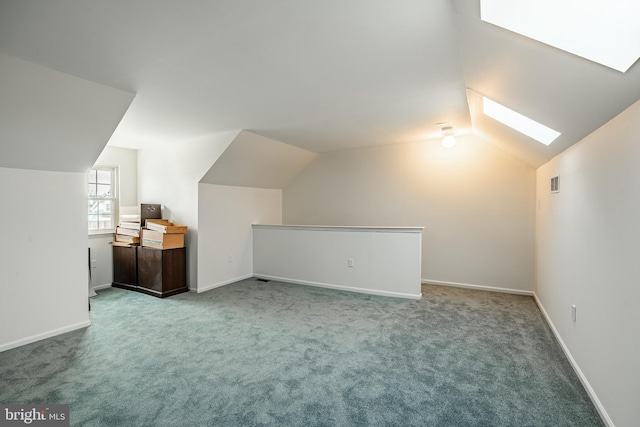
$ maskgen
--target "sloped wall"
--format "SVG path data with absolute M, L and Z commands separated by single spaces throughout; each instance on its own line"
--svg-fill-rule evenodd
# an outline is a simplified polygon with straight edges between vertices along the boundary
M 215 184 L 229 186 L 262 188 L 281 189 L 316 157 L 315 153 L 243 130 L 242 130 L 219 158 L 211 167 L 202 179 L 202 183 Z
M 2 144 L 0 144 L 0 167 L 78 172 L 86 172 L 94 163 L 122 118 L 134 97 L 134 94 L 85 80 L 0 53 L 0 124 Z

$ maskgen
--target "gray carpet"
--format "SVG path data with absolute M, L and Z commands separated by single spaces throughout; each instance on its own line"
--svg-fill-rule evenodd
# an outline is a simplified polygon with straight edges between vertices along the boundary
M 118 289 L 105 289 L 92 299 L 91 327 L 0 353 L 0 403 L 70 403 L 72 425 L 101 426 L 535 426 L 599 426 L 603 424 L 531 297 L 423 285 L 423 300 L 417 301 L 371 296 L 274 282 L 264 283 L 251 279 L 200 294 L 187 293 L 163 299 Z

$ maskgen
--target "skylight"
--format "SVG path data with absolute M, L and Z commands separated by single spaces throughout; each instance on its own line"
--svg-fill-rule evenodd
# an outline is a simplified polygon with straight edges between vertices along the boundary
M 622 72 L 625 72 L 640 58 L 640 0 L 618 0 L 596 1 L 570 0 L 481 0 L 481 20 L 493 24 Z
M 525 116 L 483 96 L 483 113 L 488 116 L 526 135 L 548 146 L 560 135 L 560 133 Z

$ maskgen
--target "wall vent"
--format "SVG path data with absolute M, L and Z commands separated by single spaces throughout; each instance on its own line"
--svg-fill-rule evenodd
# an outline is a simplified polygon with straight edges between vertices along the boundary
M 559 176 L 554 176 L 556 177 L 552 177 L 550 183 L 550 187 L 551 193 L 558 193 L 559 191 Z

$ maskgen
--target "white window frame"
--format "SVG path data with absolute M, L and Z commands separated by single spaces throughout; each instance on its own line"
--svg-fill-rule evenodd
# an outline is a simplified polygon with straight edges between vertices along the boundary
M 87 173 L 87 205 L 88 235 L 111 234 L 115 233 L 118 222 L 118 208 L 119 204 L 118 199 L 119 195 L 118 180 L 119 171 L 117 166 L 105 165 L 94 165 Z M 107 228 L 89 229 L 90 220 L 90 216 L 97 214 L 91 212 L 91 201 L 97 202 L 106 200 L 110 200 L 112 205 L 112 212 L 107 215 L 114 217 L 112 223 L 113 227 Z M 89 192 L 89 185 L 97 185 L 97 183 L 90 183 L 90 173 L 95 170 L 111 172 L 111 183 L 110 181 L 111 193 L 107 196 L 91 196 Z

